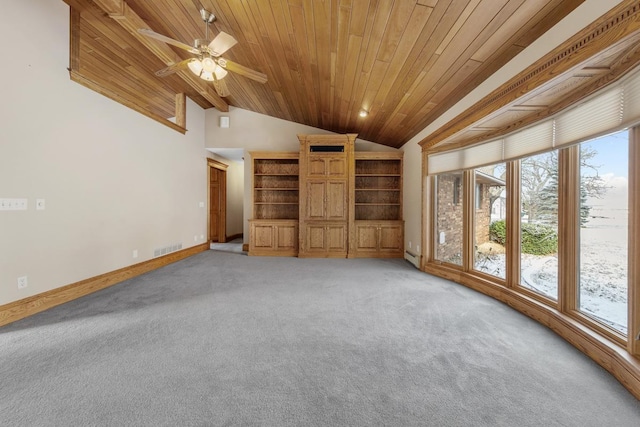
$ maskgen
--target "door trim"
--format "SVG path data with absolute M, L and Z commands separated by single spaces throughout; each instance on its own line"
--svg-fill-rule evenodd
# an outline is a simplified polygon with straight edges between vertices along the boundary
M 226 173 L 228 165 L 212 158 L 207 158 L 208 171 L 207 176 L 207 197 L 208 201 L 207 218 L 207 239 L 211 244 L 211 209 L 210 211 L 211 203 L 211 178 L 212 170 L 215 169 L 223 172 L 222 178 L 220 184 L 220 212 L 218 232 L 218 243 L 226 243 L 226 201 L 227 197 L 226 182 L 227 182 Z

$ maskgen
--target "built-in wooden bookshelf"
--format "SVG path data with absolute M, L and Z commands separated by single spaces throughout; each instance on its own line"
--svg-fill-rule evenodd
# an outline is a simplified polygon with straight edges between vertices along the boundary
M 402 257 L 404 253 L 404 240 L 403 236 L 404 226 L 402 219 L 402 164 L 403 152 L 355 152 L 353 196 L 354 222 L 351 230 L 349 257 L 379 257 L 383 258 Z
M 251 153 L 253 164 L 253 193 L 254 219 L 298 219 L 299 211 L 299 176 L 298 153 Z
M 356 152 L 355 165 L 355 220 L 402 220 L 402 153 L 378 153 Z
M 301 143 L 299 152 L 251 152 L 252 164 L 252 180 L 253 218 L 249 220 L 250 230 L 249 255 L 317 257 L 373 257 L 388 258 L 404 256 L 404 224 L 402 218 L 402 192 L 403 152 L 354 152 L 356 134 L 341 135 L 298 135 Z
M 284 256 L 296 256 L 298 252 L 299 185 L 299 152 L 251 152 L 252 164 L 253 194 L 253 219 L 249 220 L 250 228 L 250 236 L 249 255 Z

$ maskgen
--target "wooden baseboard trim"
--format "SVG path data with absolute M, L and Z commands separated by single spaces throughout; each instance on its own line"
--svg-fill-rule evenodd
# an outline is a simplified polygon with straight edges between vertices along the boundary
M 612 374 L 633 395 L 640 400 L 640 360 L 634 357 L 622 346 L 590 329 L 575 319 L 560 311 L 547 306 L 534 299 L 508 288 L 491 283 L 464 272 L 435 265 L 426 265 L 423 271 L 461 284 L 498 300 L 508 305 L 512 308 L 545 325 Z
M 244 252 L 248 252 L 249 250 L 249 244 L 243 244 L 242 249 Z
M 48 309 L 73 300 L 132 278 L 210 249 L 208 244 L 201 244 L 156 258 L 87 279 L 0 306 L 0 327 Z

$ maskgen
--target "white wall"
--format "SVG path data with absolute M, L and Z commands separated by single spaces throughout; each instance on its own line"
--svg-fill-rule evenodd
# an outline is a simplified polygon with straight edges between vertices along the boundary
M 415 255 L 423 255 L 423 250 L 421 240 L 422 190 L 422 177 L 421 158 L 422 154 L 421 147 L 416 143 L 410 143 L 403 146 L 404 155 L 403 164 L 404 168 L 403 173 L 403 215 L 405 222 L 405 240 L 404 244 L 405 250 L 410 252 Z
M 204 145 L 204 111 L 192 102 L 188 103 L 188 132 L 185 136 L 71 81 L 68 75 L 69 7 L 60 0 L 5 0 L 0 18 L 0 46 L 7 61 L 0 69 L 0 79 L 3 83 L 3 101 L 0 105 L 0 198 L 28 198 L 28 211 L 0 211 L 0 305 L 152 258 L 154 249 L 178 243 L 188 247 L 205 242 L 207 229 L 206 209 L 197 205 L 207 197 L 207 170 Z M 28 275 L 28 288 L 17 290 L 17 277 Z M 35 210 L 35 198 L 46 198 L 46 210 Z M 134 260 L 132 251 L 138 249 L 139 257 Z
M 243 230 L 244 242 L 248 244 L 249 234 L 248 220 L 253 217 L 251 187 L 252 179 L 250 167 L 251 163 L 249 151 L 298 151 L 300 146 L 297 134 L 332 134 L 332 132 L 276 118 L 234 107 L 230 107 L 230 112 L 223 112 L 213 109 L 206 110 L 206 120 L 205 135 L 207 148 L 244 149 L 244 172 L 243 205 Z M 357 139 L 355 145 L 356 151 L 398 151 L 390 147 L 363 140 Z M 226 116 L 230 118 L 230 128 L 219 128 L 219 116 Z M 239 184 L 234 187 L 240 189 Z
M 226 222 L 227 236 L 231 236 L 239 234 L 243 234 L 243 215 L 244 193 L 245 182 L 244 173 L 244 162 L 232 161 L 225 161 L 229 166 L 227 170 L 227 213 Z

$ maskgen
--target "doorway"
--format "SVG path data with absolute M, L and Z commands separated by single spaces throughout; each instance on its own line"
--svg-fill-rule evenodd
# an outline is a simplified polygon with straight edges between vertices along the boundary
M 228 165 L 213 159 L 207 159 L 209 172 L 209 241 L 211 243 L 226 243 L 226 172 Z

